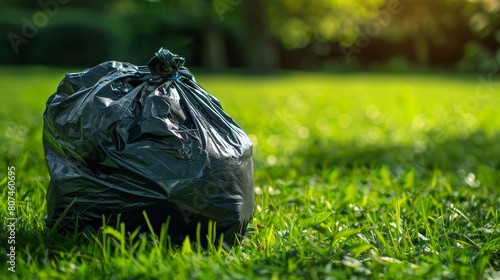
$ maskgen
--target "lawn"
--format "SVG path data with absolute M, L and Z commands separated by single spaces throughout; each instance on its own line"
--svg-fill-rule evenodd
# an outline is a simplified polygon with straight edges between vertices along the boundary
M 0 279 L 229 279 L 267 278 L 272 279 L 427 279 L 434 278 L 451 279 L 500 278 L 500 83 L 486 75 L 457 75 L 441 73 L 326 73 L 288 72 L 266 77 L 226 74 L 194 73 L 201 86 L 219 98 L 224 108 L 245 130 L 254 144 L 256 208 L 244 242 L 229 252 L 213 246 L 203 249 L 188 241 L 179 247 L 170 246 L 164 234 L 159 236 L 126 232 L 108 227 L 98 232 L 87 231 L 67 236 L 58 235 L 46 228 L 43 219 L 45 212 L 45 193 L 49 180 L 41 142 L 42 115 L 47 97 L 51 95 L 67 70 L 32 66 L 28 67 L 0 67 L 0 184 L 1 190 Z M 15 273 L 10 272 L 6 259 L 9 252 L 7 224 L 8 206 L 8 169 L 15 166 L 17 224 L 15 237 L 16 259 Z

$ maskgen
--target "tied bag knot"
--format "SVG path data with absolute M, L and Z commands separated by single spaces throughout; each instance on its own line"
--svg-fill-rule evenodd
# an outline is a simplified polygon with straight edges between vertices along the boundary
M 183 66 L 186 59 L 173 53 L 165 49 L 161 48 L 155 55 L 147 64 L 148 69 L 150 70 L 153 75 L 159 76 L 165 78 L 178 77 L 178 72 Z

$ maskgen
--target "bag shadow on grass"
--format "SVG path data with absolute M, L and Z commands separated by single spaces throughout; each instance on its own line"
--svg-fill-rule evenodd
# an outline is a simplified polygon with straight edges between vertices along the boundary
M 55 227 L 37 226 L 20 223 L 15 230 L 15 254 L 16 264 L 20 271 L 26 272 L 30 270 L 19 266 L 35 265 L 40 266 L 52 266 L 56 268 L 60 265 L 68 264 L 68 259 L 76 265 L 82 262 L 101 262 L 103 257 L 120 256 L 135 256 L 139 254 L 160 254 L 167 257 L 170 250 L 184 250 L 184 240 L 175 240 L 168 232 L 170 218 L 161 224 L 161 230 L 152 232 L 148 229 L 138 227 L 132 232 L 125 229 L 125 225 L 106 225 L 97 230 L 92 227 L 77 228 L 73 231 L 58 231 Z M 207 225 L 199 224 L 195 235 L 186 236 L 190 247 L 201 252 L 205 251 L 218 252 L 231 250 L 231 246 L 226 243 L 216 229 L 216 223 L 212 222 Z M 1 256 L 0 260 L 6 263 L 10 247 L 3 245 L 0 249 Z M 8 233 L 1 232 L 0 239 L 4 244 L 8 244 Z M 208 227 L 208 231 L 204 232 L 204 226 Z M 58 263 L 62 260 L 66 260 L 62 263 Z

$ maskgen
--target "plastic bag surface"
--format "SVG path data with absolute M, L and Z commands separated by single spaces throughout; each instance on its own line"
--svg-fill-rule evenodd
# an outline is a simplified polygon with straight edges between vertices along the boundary
M 140 226 L 142 231 L 149 231 L 143 212 L 144 210 L 156 233 L 160 232 L 161 224 L 168 220 L 168 232 L 173 243 L 181 243 L 187 234 L 195 241 L 197 225 L 201 223 L 201 238 L 207 233 L 210 221 L 214 221 L 217 236 L 223 234 L 225 243 L 233 244 L 238 237 L 244 235 L 254 207 L 252 143 L 243 131 L 223 110 L 218 100 L 199 86 L 191 73 L 183 66 L 184 58 L 177 56 L 162 48 L 145 67 L 121 62 L 109 61 L 79 73 L 68 73 L 62 81 L 54 94 L 48 98 L 44 115 L 43 142 L 46 159 L 51 178 L 47 193 L 47 209 L 46 222 L 49 227 L 57 226 L 59 230 L 72 230 L 89 226 L 99 229 L 104 221 L 113 227 L 124 221 L 129 231 Z

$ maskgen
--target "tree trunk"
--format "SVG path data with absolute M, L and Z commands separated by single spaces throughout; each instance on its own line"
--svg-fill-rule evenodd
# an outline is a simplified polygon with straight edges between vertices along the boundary
M 219 71 L 227 69 L 227 57 L 226 48 L 224 40 L 224 36 L 222 28 L 222 24 L 213 12 L 207 12 L 205 21 L 206 25 L 204 29 L 205 31 L 203 41 L 203 64 L 205 68 L 211 71 Z M 207 11 L 212 11 L 208 9 L 212 7 L 207 7 Z
M 245 58 L 246 56 L 248 68 L 253 72 L 259 74 L 268 74 L 277 69 L 278 64 L 277 57 L 277 51 L 275 46 L 270 39 L 264 4 L 262 0 L 243 0 L 247 35 L 246 38 L 246 48 L 244 56 Z
M 414 37 L 415 55 L 417 63 L 420 65 L 427 67 L 429 64 L 428 44 L 427 39 L 424 33 L 422 32 L 416 31 Z

